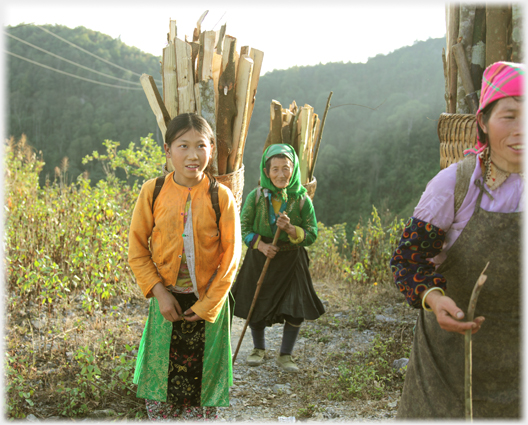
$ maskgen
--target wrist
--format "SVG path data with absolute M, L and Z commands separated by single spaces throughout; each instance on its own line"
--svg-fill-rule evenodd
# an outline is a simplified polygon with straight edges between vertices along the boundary
M 167 291 L 165 287 L 162 282 L 159 282 L 155 284 L 151 290 L 152 294 L 158 299 L 159 299 L 159 297 L 164 295 Z
M 435 303 L 440 297 L 446 295 L 442 288 L 438 287 L 432 287 L 425 291 L 420 294 L 422 301 L 422 306 L 424 310 L 428 311 L 432 311 Z

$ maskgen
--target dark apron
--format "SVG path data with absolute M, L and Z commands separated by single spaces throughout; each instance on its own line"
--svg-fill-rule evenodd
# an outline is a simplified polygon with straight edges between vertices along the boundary
M 481 188 L 473 216 L 449 251 L 445 262 L 437 269 L 447 280 L 447 294 L 466 313 L 473 288 L 486 263 L 490 261 L 486 274 L 487 278 L 478 298 L 475 317 L 482 316 L 486 319 L 477 333 L 472 335 L 472 368 L 473 418 L 520 418 L 520 296 L 520 257 L 521 213 L 505 213 L 487 212 L 479 207 L 485 189 Z M 439 327 L 434 313 L 421 310 L 417 321 L 413 346 L 397 418 L 465 418 L 464 386 L 464 335 L 445 331 Z

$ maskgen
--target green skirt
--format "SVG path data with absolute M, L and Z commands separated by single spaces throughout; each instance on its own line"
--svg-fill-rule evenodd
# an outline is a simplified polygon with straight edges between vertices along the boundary
M 215 322 L 211 323 L 205 321 L 191 322 L 180 321 L 172 323 L 164 319 L 160 312 L 157 300 L 153 296 L 150 300 L 148 317 L 140 344 L 133 382 L 138 385 L 137 397 L 164 402 L 170 401 L 175 404 L 188 405 L 191 399 L 191 406 L 229 406 L 229 387 L 233 384 L 231 354 L 229 317 L 229 303 L 225 302 Z M 184 312 L 187 304 L 192 305 L 196 299 L 192 294 L 175 294 Z M 178 392 L 178 385 L 183 388 L 178 401 L 167 397 Z M 181 355 L 189 346 L 193 347 L 194 356 Z M 190 383 L 182 386 L 181 382 Z

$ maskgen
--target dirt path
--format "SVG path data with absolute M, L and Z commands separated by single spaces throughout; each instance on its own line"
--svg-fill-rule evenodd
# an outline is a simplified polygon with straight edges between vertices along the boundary
M 305 322 L 293 354 L 302 372 L 295 374 L 283 373 L 275 363 L 282 338 L 282 325 L 278 324 L 266 329 L 266 339 L 267 349 L 264 364 L 258 367 L 249 367 L 245 360 L 253 347 L 249 327 L 246 332 L 234 368 L 234 384 L 230 392 L 231 407 L 221 409 L 219 418 L 228 421 L 268 421 L 289 420 L 328 421 L 374 420 L 393 419 L 396 412 L 398 393 L 380 401 L 330 401 L 327 394 L 319 392 L 316 383 L 338 377 L 335 366 L 326 362 L 328 353 L 338 351 L 346 355 L 366 347 L 374 337 L 375 332 L 367 330 L 362 332 L 352 329 L 341 329 L 337 326 L 322 332 L 320 325 L 316 322 Z M 231 340 L 233 352 L 236 348 L 245 320 L 234 317 Z M 319 340 L 301 335 L 320 335 Z M 338 317 L 342 317 L 344 313 L 335 313 Z M 327 315 L 333 315 L 331 307 Z

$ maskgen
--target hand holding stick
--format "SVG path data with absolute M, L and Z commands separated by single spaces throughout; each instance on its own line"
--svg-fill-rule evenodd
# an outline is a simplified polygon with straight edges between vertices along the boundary
M 258 296 L 265 276 L 270 262 L 271 258 L 267 257 L 262 271 L 256 286 L 254 297 L 244 326 L 232 360 L 233 365 L 234 364 L 244 336 L 252 314 Z M 281 230 L 280 228 L 277 228 L 272 244 L 273 246 L 277 245 L 278 240 Z
M 472 330 L 470 329 L 465 331 L 465 414 L 466 420 L 471 421 L 473 420 L 472 402 L 472 345 L 471 340 Z M 487 278 L 488 277 L 484 274 L 490 262 L 488 262 L 479 277 L 473 289 L 468 308 L 467 320 L 471 322 L 474 318 L 475 310 L 478 297 L 481 289 Z

